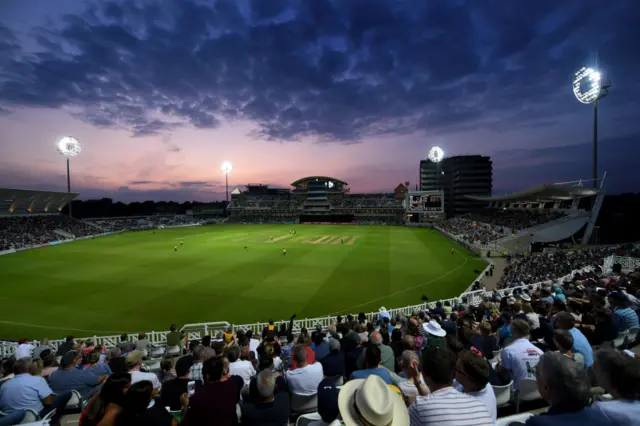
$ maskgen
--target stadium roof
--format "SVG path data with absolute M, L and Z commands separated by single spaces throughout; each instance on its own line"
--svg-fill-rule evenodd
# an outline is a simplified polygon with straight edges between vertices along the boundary
M 516 192 L 500 196 L 467 196 L 467 198 L 483 201 L 492 202 L 546 202 L 568 200 L 590 196 L 600 193 L 599 189 L 590 188 L 586 187 L 568 184 L 545 184 L 530 189 Z
M 0 214 L 41 213 L 55 213 L 61 210 L 69 202 L 80 194 L 74 193 L 58 192 L 35 190 L 29 190 L 5 188 L 0 188 Z
M 303 178 L 297 180 L 290 185 L 292 186 L 296 186 L 302 183 L 304 183 L 313 180 L 321 179 L 325 180 L 330 181 L 344 185 L 348 185 L 347 183 L 339 179 L 334 178 L 325 176 L 311 176 Z

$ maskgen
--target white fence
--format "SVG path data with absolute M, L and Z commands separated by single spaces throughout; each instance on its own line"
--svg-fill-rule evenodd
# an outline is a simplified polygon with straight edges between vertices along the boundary
M 640 268 L 640 258 L 636 258 L 625 256 L 620 256 L 612 255 L 604 259 L 603 272 L 607 273 L 611 271 L 613 267 L 613 265 L 617 263 L 621 265 L 623 272 L 632 272 Z

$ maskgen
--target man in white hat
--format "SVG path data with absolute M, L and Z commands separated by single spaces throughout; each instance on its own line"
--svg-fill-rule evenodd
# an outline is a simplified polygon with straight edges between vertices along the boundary
M 445 350 L 446 346 L 444 337 L 446 336 L 446 330 L 444 330 L 438 322 L 434 320 L 430 320 L 429 322 L 423 325 L 423 327 L 427 334 L 426 339 L 426 347 L 436 347 Z
M 338 405 L 343 422 L 347 426 L 405 426 L 409 424 L 409 418 L 407 409 L 401 396 L 376 375 L 372 375 L 364 379 L 351 380 L 345 384 L 339 394 Z

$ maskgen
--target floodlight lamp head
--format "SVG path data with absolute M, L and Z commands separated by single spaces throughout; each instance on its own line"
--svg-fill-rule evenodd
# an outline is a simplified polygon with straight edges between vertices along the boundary
M 589 104 L 595 102 L 599 97 L 602 90 L 601 73 L 597 70 L 593 68 L 582 67 L 574 73 L 572 86 L 574 94 L 580 103 Z
M 435 146 L 430 149 L 430 150 L 428 154 L 428 159 L 433 162 L 438 163 L 443 160 L 444 154 L 443 150 L 439 147 Z
M 77 156 L 81 151 L 81 146 L 79 142 L 76 138 L 67 136 L 60 139 L 57 146 L 58 152 L 68 158 Z
M 224 174 L 228 174 L 231 173 L 232 169 L 232 165 L 230 162 L 226 161 L 222 164 L 221 169 L 221 170 Z

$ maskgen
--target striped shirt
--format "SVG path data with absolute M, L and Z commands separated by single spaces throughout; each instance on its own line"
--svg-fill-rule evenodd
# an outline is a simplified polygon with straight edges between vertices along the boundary
M 638 316 L 632 309 L 627 307 L 622 309 L 616 309 L 613 314 L 613 321 L 617 328 L 618 332 L 626 331 L 631 328 L 639 326 L 639 321 Z
M 409 407 L 410 422 L 411 426 L 441 425 L 452 426 L 490 426 L 494 424 L 491 416 L 487 408 L 481 400 L 457 391 L 452 387 L 448 387 L 436 391 L 424 397 L 418 397 L 414 403 Z

